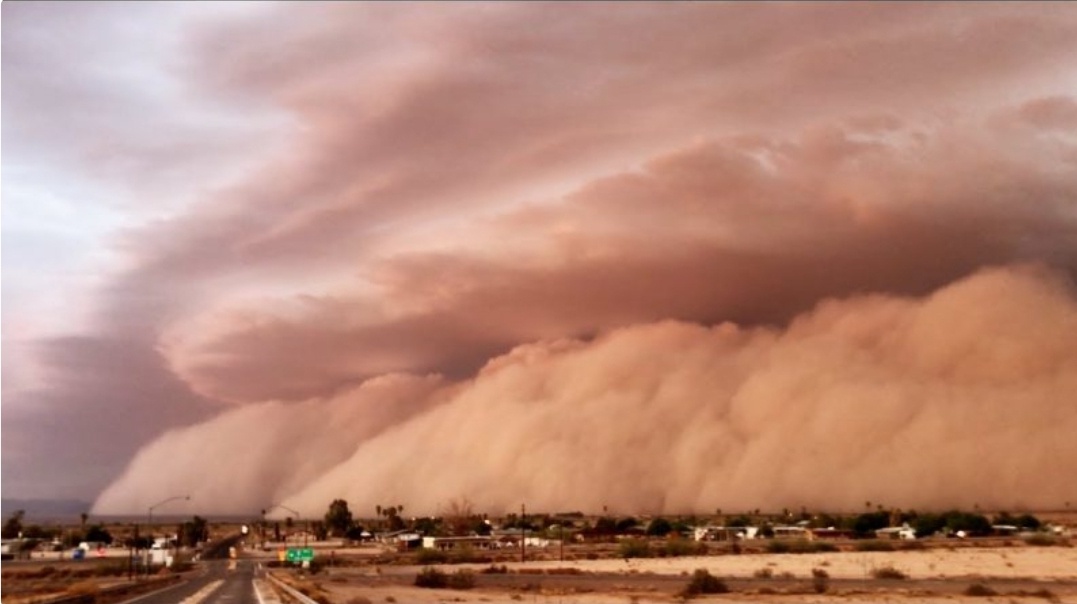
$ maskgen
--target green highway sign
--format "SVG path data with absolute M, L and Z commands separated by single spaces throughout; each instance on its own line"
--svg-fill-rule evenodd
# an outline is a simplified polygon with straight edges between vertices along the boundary
M 312 548 L 288 548 L 286 556 L 286 560 L 289 562 L 308 562 L 313 561 L 314 553 Z

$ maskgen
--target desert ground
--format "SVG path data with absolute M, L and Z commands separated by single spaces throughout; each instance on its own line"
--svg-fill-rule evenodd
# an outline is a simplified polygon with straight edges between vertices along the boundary
M 1077 548 L 1017 546 L 1001 547 L 940 547 L 914 551 L 817 553 L 813 554 L 749 554 L 656 559 L 615 559 L 497 563 L 493 574 L 489 564 L 437 565 L 445 573 L 471 572 L 475 583 L 472 589 L 423 589 L 412 584 L 423 567 L 411 565 L 331 567 L 313 576 L 277 571 L 314 596 L 335 604 L 391 602 L 446 603 L 453 602 L 528 602 L 598 604 L 637 602 L 672 602 L 684 600 L 682 592 L 694 570 L 702 568 L 724 581 L 731 592 L 696 596 L 700 599 L 730 602 L 788 602 L 802 604 L 813 602 L 1011 602 L 1030 601 L 1077 602 Z M 892 568 L 908 576 L 904 579 L 877 579 L 873 573 L 880 568 Z M 812 571 L 826 574 L 824 593 L 818 593 Z M 967 595 L 973 585 L 983 586 L 983 595 Z
M 278 567 L 277 549 L 300 542 L 240 549 L 240 556 L 300 589 L 322 604 L 407 603 L 525 602 L 594 604 L 680 602 L 695 570 L 703 569 L 724 583 L 729 593 L 696 595 L 700 601 L 813 603 L 910 602 L 1070 602 L 1077 604 L 1077 550 L 1071 537 L 1056 540 L 1052 546 L 1034 545 L 1024 539 L 923 539 L 910 544 L 894 541 L 894 551 L 858 551 L 861 541 L 851 540 L 839 544 L 841 550 L 813 553 L 767 553 L 767 540 L 746 541 L 736 549 L 730 542 L 708 544 L 709 555 L 626 559 L 619 557 L 617 543 L 571 543 L 564 548 L 564 561 L 558 545 L 527 549 L 527 562 L 520 562 L 518 549 L 475 551 L 477 563 L 418 565 L 418 552 L 397 552 L 393 546 L 378 544 L 344 547 L 340 541 L 311 543 L 320 562 L 316 571 Z M 128 552 L 121 548 L 109 548 L 104 557 L 75 563 L 67 553 L 39 552 L 31 559 L 3 565 L 3 601 L 25 591 L 29 602 L 52 593 L 59 594 L 91 579 L 101 587 L 123 582 L 124 576 L 95 577 L 90 567 L 123 565 Z M 473 584 L 467 589 L 415 587 L 416 576 L 426 568 L 434 568 L 450 577 L 463 572 Z M 219 535 L 236 534 L 240 526 L 220 525 L 213 528 Z M 891 569 L 905 578 L 879 578 L 879 569 Z M 31 579 L 50 566 L 60 573 Z M 61 572 L 67 581 L 73 585 L 60 585 Z M 30 580 L 37 587 L 26 591 Z

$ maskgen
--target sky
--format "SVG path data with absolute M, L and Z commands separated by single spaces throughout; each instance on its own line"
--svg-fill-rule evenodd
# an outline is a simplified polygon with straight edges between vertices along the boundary
M 2 484 L 5 497 L 73 497 L 93 501 L 97 513 L 131 513 L 178 493 L 200 512 L 248 513 L 280 502 L 316 516 L 341 495 L 363 511 L 384 503 L 430 514 L 463 497 L 491 513 L 528 506 L 641 513 L 802 506 L 852 510 L 867 500 L 910 506 L 1058 507 L 1076 498 L 1077 446 L 1077 89 L 1077 6 L 1066 3 L 155 3 L 7 3 L 2 3 Z

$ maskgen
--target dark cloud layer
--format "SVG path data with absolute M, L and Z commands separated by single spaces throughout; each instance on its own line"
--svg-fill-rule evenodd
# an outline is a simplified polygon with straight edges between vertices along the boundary
M 190 327 L 182 324 L 165 347 L 180 374 L 207 394 L 247 401 L 276 397 L 306 398 L 327 386 L 392 370 L 445 371 L 461 377 L 475 370 L 489 357 L 527 340 L 594 334 L 622 325 L 671 318 L 700 322 L 781 323 L 823 297 L 870 291 L 924 293 L 986 264 L 1048 259 L 1061 268 L 1077 269 L 1077 224 L 1070 211 L 1075 174 L 1038 163 L 1043 151 L 1030 155 L 984 146 L 1001 136 L 950 129 L 925 134 L 920 142 L 908 145 L 854 141 L 865 132 L 830 127 L 789 141 L 757 139 L 747 143 L 706 143 L 651 160 L 642 171 L 603 178 L 553 204 L 524 208 L 471 227 L 495 248 L 511 249 L 515 233 L 524 232 L 546 243 L 541 252 L 507 253 L 501 257 L 437 253 L 398 255 L 373 264 L 367 279 L 378 287 L 377 300 L 360 297 L 310 297 L 278 316 L 249 307 L 234 321 L 223 315 Z M 1010 136 L 1010 142 L 1040 147 L 1039 141 Z M 967 142 L 969 150 L 954 149 L 955 139 Z
M 990 265 L 1035 261 L 1071 277 L 1077 273 L 1077 141 L 1071 136 L 1077 114 L 1077 10 L 1065 4 L 673 4 L 639 3 L 406 5 L 297 3 L 261 6 L 179 26 L 160 63 L 138 60 L 141 37 L 101 41 L 107 63 L 131 68 L 128 94 L 116 91 L 115 70 L 66 78 L 58 60 L 32 54 L 50 28 L 63 26 L 73 41 L 96 39 L 54 5 L 4 10 L 5 91 L 5 148 L 12 124 L 29 115 L 14 140 L 36 140 L 27 162 L 90 173 L 132 195 L 116 206 L 134 208 L 168 198 L 170 211 L 137 213 L 108 243 L 125 264 L 110 273 L 93 301 L 91 325 L 76 339 L 53 339 L 35 358 L 47 381 L 4 397 L 4 485 L 90 494 L 156 434 L 213 416 L 257 419 L 260 403 L 344 406 L 367 381 L 387 373 L 436 374 L 465 381 L 491 360 L 531 341 L 599 340 L 615 330 L 673 319 L 688 324 L 784 327 L 821 301 L 863 294 L 925 295 Z M 362 433 L 375 440 L 411 430 L 420 403 L 400 400 L 400 415 Z M 109 506 L 137 505 L 140 472 L 130 471 Z M 156 456 L 203 433 L 193 427 L 147 446 Z M 302 481 L 281 477 L 261 497 L 297 492 Z M 94 111 L 61 127 L 49 117 L 68 115 L 82 100 Z M 106 6 L 86 22 L 119 26 L 122 18 Z M 223 120 L 221 106 L 250 109 L 244 125 Z M 324 463 L 338 463 L 349 455 L 343 436 Z M 122 16 L 125 32 L 152 17 L 134 13 Z M 103 443 L 82 435 L 88 428 L 119 435 Z M 96 475 L 76 470 L 80 456 L 102 468 Z M 179 121 L 169 109 L 193 106 L 201 112 Z M 266 414 L 287 421 L 287 405 Z

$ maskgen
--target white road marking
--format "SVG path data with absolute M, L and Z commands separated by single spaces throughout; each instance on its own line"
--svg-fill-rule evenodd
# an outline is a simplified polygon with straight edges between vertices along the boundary
M 259 604 L 280 604 L 280 600 L 272 591 L 267 589 L 268 595 L 267 597 L 263 592 L 262 588 L 265 582 L 259 579 L 254 579 L 252 582 L 255 594 Z
M 205 600 L 217 589 L 225 582 L 222 580 L 216 580 L 206 585 L 197 592 L 181 601 L 181 604 L 199 604 Z

